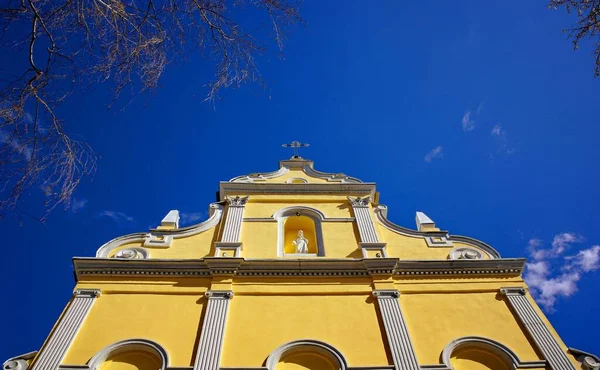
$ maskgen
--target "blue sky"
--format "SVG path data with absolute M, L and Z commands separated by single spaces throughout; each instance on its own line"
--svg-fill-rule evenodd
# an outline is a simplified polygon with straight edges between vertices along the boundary
M 596 329 L 600 322 L 595 310 L 600 292 L 599 256 L 600 250 L 598 172 L 598 102 L 600 98 L 600 79 L 594 79 L 591 52 L 586 46 L 576 53 L 561 30 L 574 20 L 563 11 L 548 11 L 545 1 L 517 2 L 391 2 L 371 3 L 306 2 L 302 12 L 309 25 L 295 28 L 288 38 L 283 61 L 273 52 L 258 59 L 267 88 L 254 86 L 225 91 L 216 108 L 203 102 L 211 72 L 208 64 L 194 59 L 170 66 L 157 90 L 135 100 L 125 109 L 105 110 L 111 94 L 104 86 L 74 94 L 60 112 L 71 132 L 89 141 L 100 158 L 96 175 L 82 183 L 69 210 L 57 210 L 44 225 L 24 218 L 23 224 L 7 218 L 0 223 L 6 258 L 0 276 L 3 304 L 2 327 L 9 337 L 0 348 L 0 359 L 38 349 L 71 294 L 73 283 L 71 256 L 93 256 L 97 248 L 111 238 L 155 226 L 170 209 L 179 209 L 190 224 L 205 218 L 219 182 L 241 174 L 275 170 L 278 160 L 291 156 L 280 144 L 297 139 L 311 144 L 302 155 L 315 161 L 317 170 L 345 173 L 378 184 L 382 203 L 388 205 L 390 220 L 413 228 L 415 210 L 423 211 L 450 233 L 476 237 L 494 246 L 505 257 L 530 257 L 529 278 L 549 317 L 567 345 L 600 354 L 600 343 Z M 0 63 L 27 63 L 5 56 Z M 30 201 L 42 197 L 32 189 Z

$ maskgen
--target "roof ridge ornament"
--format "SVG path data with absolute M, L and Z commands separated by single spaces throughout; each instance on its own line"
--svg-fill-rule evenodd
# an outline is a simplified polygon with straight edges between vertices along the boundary
M 311 145 L 307 143 L 302 143 L 298 141 L 293 141 L 289 144 L 282 144 L 282 147 L 287 148 L 293 148 L 294 152 L 292 159 L 297 159 L 301 158 L 298 153 L 299 148 L 303 148 L 308 147 Z

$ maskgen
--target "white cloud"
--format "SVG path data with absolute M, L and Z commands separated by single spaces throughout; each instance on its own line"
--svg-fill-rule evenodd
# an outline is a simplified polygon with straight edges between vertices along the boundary
M 129 216 L 122 212 L 107 210 L 106 210 L 99 213 L 100 218 L 101 217 L 107 217 L 118 223 L 125 222 L 130 223 L 134 222 L 134 221 L 133 217 Z
M 87 204 L 88 200 L 84 198 L 80 198 L 82 199 L 74 199 L 71 203 L 71 208 L 72 212 L 76 212 L 84 208 Z
M 500 125 L 496 125 L 492 128 L 491 133 L 491 135 L 494 136 L 500 136 L 502 133 L 503 132 L 501 127 Z
M 533 261 L 526 264 L 526 271 L 524 278 L 531 290 L 532 294 L 538 303 L 548 312 L 554 312 L 556 303 L 559 298 L 568 298 L 578 291 L 577 284 L 585 273 L 600 269 L 600 245 L 595 245 L 587 249 L 580 250 L 574 255 L 565 256 L 564 252 L 573 247 L 572 245 L 583 242 L 583 237 L 573 233 L 563 233 L 555 235 L 549 248 L 539 248 L 543 246 L 541 239 L 534 238 L 529 241 L 527 249 Z
M 183 212 L 181 213 L 180 214 L 180 219 L 181 223 L 185 225 L 196 222 L 204 218 L 206 213 L 202 212 L 191 212 L 189 213 Z
M 461 122 L 463 131 L 472 131 L 475 127 L 475 121 L 471 119 L 471 111 L 467 111 L 463 116 Z
M 28 163 L 31 159 L 32 155 L 32 148 L 28 145 L 22 143 L 14 137 L 7 133 L 3 130 L 0 130 L 0 144 L 5 145 L 11 148 L 15 152 L 23 155 L 23 156 Z
M 443 147 L 441 146 L 437 146 L 428 153 L 426 155 L 424 158 L 425 161 L 429 163 L 432 162 L 433 159 L 438 158 L 443 158 Z
M 516 149 L 508 144 L 509 142 L 506 130 L 500 125 L 495 124 L 491 131 L 491 136 L 495 138 L 498 153 L 502 154 L 507 156 L 515 153 Z

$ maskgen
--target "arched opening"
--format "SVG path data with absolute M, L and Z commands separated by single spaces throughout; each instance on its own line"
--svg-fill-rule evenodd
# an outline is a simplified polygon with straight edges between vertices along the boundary
M 315 209 L 301 206 L 290 207 L 279 210 L 272 216 L 278 221 L 278 257 L 301 257 L 324 256 L 324 250 L 321 223 L 324 218 L 323 213 Z
M 453 352 L 450 361 L 453 369 L 458 370 L 510 370 L 514 368 L 508 363 L 507 363 L 505 358 L 503 358 L 497 354 L 484 349 L 472 346 L 465 346 L 458 349 Z
M 504 345 L 492 339 L 482 337 L 472 336 L 470 337 L 461 337 L 450 342 L 444 349 L 442 353 L 442 359 L 445 365 L 454 370 L 511 370 L 519 367 L 522 363 L 513 351 Z
M 275 370 L 339 370 L 339 367 L 336 361 L 328 356 L 321 355 L 321 354 L 308 351 L 303 351 L 301 352 L 293 353 L 282 356 L 275 368 Z
M 266 366 L 268 370 L 347 370 L 347 365 L 346 360 L 340 352 L 332 346 L 326 343 L 314 340 L 299 340 L 284 344 L 273 351 L 268 358 L 266 362 Z
M 297 254 L 306 253 L 316 255 L 318 252 L 316 234 L 316 228 L 314 220 L 307 216 L 291 216 L 286 218 L 284 222 L 284 254 Z M 298 251 L 298 243 L 294 243 L 298 238 L 302 233 L 307 242 L 307 252 Z
M 159 357 L 150 353 L 137 350 L 132 350 L 130 351 L 125 351 L 108 356 L 104 362 L 98 367 L 98 370 L 160 370 L 162 365 Z
M 168 365 L 168 357 L 167 353 L 162 346 L 152 341 L 143 339 L 130 339 L 114 343 L 106 347 L 100 351 L 93 357 L 89 360 L 89 368 L 92 370 L 165 370 Z

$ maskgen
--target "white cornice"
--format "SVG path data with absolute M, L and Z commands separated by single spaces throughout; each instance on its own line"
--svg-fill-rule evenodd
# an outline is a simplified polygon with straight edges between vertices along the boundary
M 463 260 L 401 260 L 397 258 L 333 259 L 322 258 L 306 259 L 256 259 L 207 257 L 202 259 L 190 260 L 123 260 L 104 258 L 73 258 L 76 279 L 86 276 L 137 276 L 141 275 L 152 276 L 204 276 L 208 277 L 225 275 L 236 276 L 338 276 L 342 277 L 369 276 L 378 274 L 411 275 L 520 275 L 524 267 L 525 259 Z
M 104 244 L 97 250 L 96 257 L 101 258 L 107 258 L 111 251 L 125 244 L 137 242 L 144 242 L 149 236 L 156 237 L 163 237 L 171 239 L 175 239 L 195 235 L 212 228 L 218 224 L 223 214 L 223 206 L 218 203 L 213 203 L 209 205 L 209 213 L 210 217 L 206 220 L 198 224 L 183 228 L 175 229 L 171 230 L 153 229 L 146 233 L 136 233 L 118 237 Z
M 441 237 L 445 238 L 450 242 L 458 242 L 482 249 L 484 251 L 488 254 L 490 258 L 497 259 L 502 258 L 496 249 L 485 243 L 476 239 L 470 237 L 454 235 L 450 235 L 447 231 L 420 231 L 406 228 L 390 221 L 387 217 L 387 206 L 380 204 L 374 208 L 377 222 L 389 230 L 405 236 L 420 237 L 426 238 L 435 237 Z
M 226 196 L 233 194 L 245 194 L 249 195 L 272 194 L 283 195 L 292 194 L 296 195 L 300 194 L 329 195 L 352 195 L 359 196 L 374 195 L 376 190 L 376 183 L 310 183 L 304 184 L 282 183 L 242 183 L 220 182 L 220 193 L 219 191 L 220 200 L 224 200 Z

